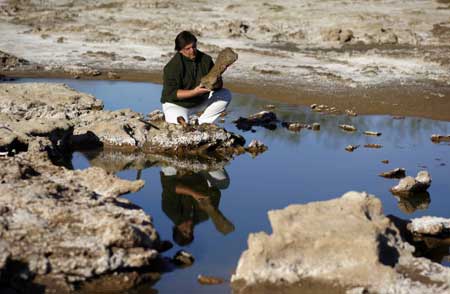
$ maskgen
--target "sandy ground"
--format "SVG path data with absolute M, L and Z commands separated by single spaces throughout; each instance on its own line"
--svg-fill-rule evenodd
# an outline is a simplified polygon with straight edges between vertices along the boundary
M 72 75 L 87 68 L 99 69 L 103 74 L 96 78 L 108 78 L 107 71 L 115 71 L 123 79 L 160 81 L 161 69 L 173 54 L 173 40 L 180 30 L 190 30 L 198 36 L 200 49 L 215 57 L 220 50 L 228 46 L 233 48 L 239 55 L 239 61 L 225 73 L 224 79 L 231 89 L 264 97 L 302 104 L 324 103 L 343 109 L 354 109 L 360 113 L 383 113 L 422 116 L 450 121 L 450 0 L 397 0 L 380 0 L 364 1 L 348 0 L 298 1 L 290 0 L 273 2 L 252 0 L 242 1 L 125 1 L 121 0 L 113 1 L 10 1 L 0 0 L 0 50 L 42 65 L 37 71 L 1 71 L 2 74 L 28 76 Z

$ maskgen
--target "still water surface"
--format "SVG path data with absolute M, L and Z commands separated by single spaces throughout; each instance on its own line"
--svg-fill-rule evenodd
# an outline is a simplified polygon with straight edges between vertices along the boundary
M 134 180 L 139 172 L 146 183 L 141 191 L 125 196 L 153 217 L 155 226 L 162 239 L 171 240 L 174 223 L 179 223 L 191 218 L 194 223 L 194 239 L 189 245 L 181 246 L 174 242 L 174 248 L 163 254 L 170 256 L 182 248 L 192 253 L 196 260 L 192 267 L 165 273 L 154 287 L 159 293 L 230 293 L 229 284 L 214 286 L 200 286 L 196 280 L 197 275 L 204 274 L 227 278 L 233 273 L 241 253 L 247 246 L 246 242 L 249 232 L 272 231 L 266 215 L 269 210 L 283 208 L 288 205 L 335 198 L 350 190 L 366 191 L 377 196 L 382 200 L 385 212 L 405 219 L 429 215 L 450 218 L 450 147 L 448 143 L 434 144 L 429 140 L 432 134 L 450 134 L 450 123 L 417 118 L 394 119 L 390 116 L 362 116 L 352 117 L 320 114 L 312 112 L 308 107 L 289 105 L 235 93 L 224 126 L 227 130 L 241 134 L 250 142 L 254 138 L 263 141 L 270 149 L 254 159 L 246 154 L 237 157 L 225 167 L 227 177 L 218 181 L 206 172 L 179 179 L 163 174 L 160 167 L 153 166 L 140 171 L 128 169 L 116 173 L 122 178 Z M 128 108 L 144 114 L 161 107 L 159 101 L 161 86 L 157 84 L 116 81 L 93 81 L 54 79 L 21 79 L 16 82 L 63 82 L 80 91 L 92 94 L 103 101 L 106 109 L 112 110 Z M 408 175 L 415 176 L 420 169 L 427 169 L 431 174 L 433 181 L 429 191 L 430 199 L 418 199 L 419 207 L 414 211 L 414 205 L 400 204 L 388 189 L 399 181 L 378 177 L 378 173 L 397 167 L 405 167 Z M 297 134 L 280 127 L 273 131 L 257 127 L 255 133 L 238 131 L 231 121 L 241 116 L 247 116 L 261 110 L 268 103 L 276 105 L 275 112 L 280 119 L 305 123 L 319 122 L 322 129 L 318 132 L 303 130 Z M 189 197 L 174 195 L 174 187 L 177 183 L 211 196 L 208 206 Z M 341 131 L 337 126 L 342 123 L 355 125 L 359 131 L 368 130 L 382 132 L 381 137 L 367 137 L 360 132 L 352 133 Z M 92 165 L 83 153 L 74 153 L 73 158 L 73 168 L 81 169 Z M 343 149 L 349 144 L 361 145 L 359 149 L 351 153 Z M 362 147 L 368 143 L 383 144 L 382 149 L 371 149 Z M 389 164 L 380 163 L 385 159 L 389 160 Z M 179 200 L 179 196 L 189 198 Z

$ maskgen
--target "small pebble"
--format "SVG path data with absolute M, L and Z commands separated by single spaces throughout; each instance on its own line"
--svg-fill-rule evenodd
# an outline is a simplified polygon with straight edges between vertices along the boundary
M 349 145 L 345 147 L 345 150 L 349 152 L 353 152 L 355 150 L 360 146 L 358 145 Z
M 356 127 L 355 127 L 351 125 L 342 124 L 338 126 L 340 127 L 340 128 L 346 131 L 353 132 L 357 130 Z
M 365 144 L 364 147 L 367 148 L 373 148 L 378 149 L 383 147 L 382 145 L 378 144 Z
M 312 130 L 317 131 L 321 130 L 320 129 L 320 124 L 318 123 L 313 123 L 312 126 Z
M 193 255 L 183 250 L 179 250 L 173 257 L 172 260 L 174 263 L 180 266 L 190 266 L 194 263 L 195 259 L 194 259 Z
M 198 275 L 197 279 L 200 284 L 205 285 L 216 285 L 224 283 L 224 279 L 216 277 L 210 276 Z

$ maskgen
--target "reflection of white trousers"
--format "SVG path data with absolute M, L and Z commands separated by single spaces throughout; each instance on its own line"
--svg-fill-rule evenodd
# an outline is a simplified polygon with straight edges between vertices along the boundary
M 187 108 L 171 103 L 163 103 L 162 106 L 165 117 L 166 122 L 178 124 L 177 117 L 182 116 L 188 122 L 189 116 L 200 111 L 203 111 L 203 113 L 199 118 L 199 124 L 208 123 L 213 123 L 226 109 L 231 100 L 231 92 L 223 87 L 222 89 L 215 91 L 210 92 L 209 98 L 201 104 L 197 106 L 191 108 Z

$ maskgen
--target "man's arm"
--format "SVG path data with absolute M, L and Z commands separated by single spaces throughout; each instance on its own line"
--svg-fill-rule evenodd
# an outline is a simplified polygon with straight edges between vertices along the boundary
M 184 99 L 188 99 L 197 96 L 207 93 L 211 92 L 210 91 L 209 89 L 203 87 L 197 86 L 196 88 L 189 90 L 178 89 L 176 94 L 177 98 L 182 100 Z

